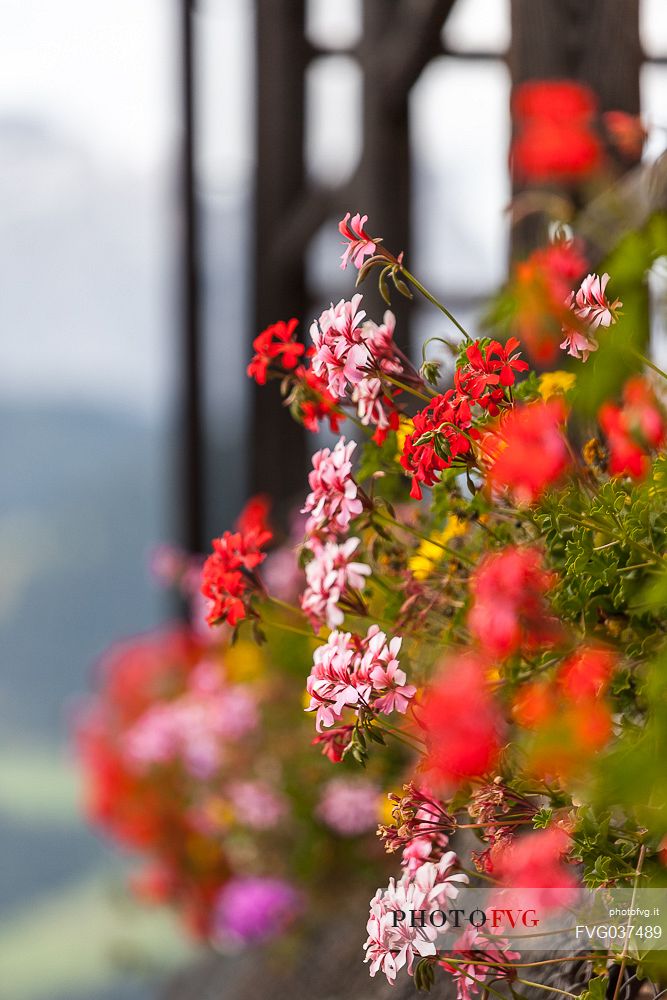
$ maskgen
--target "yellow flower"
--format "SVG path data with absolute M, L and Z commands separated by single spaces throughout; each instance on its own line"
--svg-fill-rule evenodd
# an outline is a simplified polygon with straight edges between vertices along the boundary
M 413 419 L 401 414 L 399 418 L 399 425 L 396 433 L 397 447 L 397 451 L 395 456 L 395 460 L 400 463 L 400 461 L 407 436 L 414 431 Z
M 265 671 L 265 664 L 264 657 L 258 646 L 246 640 L 240 640 L 234 645 L 229 647 L 224 653 L 224 662 L 229 678 L 236 682 L 244 682 L 256 680 Z
M 409 567 L 416 580 L 425 580 L 441 561 L 445 553 L 442 547 L 454 538 L 463 535 L 467 529 L 467 523 L 452 513 L 448 518 L 444 528 L 440 531 L 433 532 L 430 539 L 421 541 L 416 553 L 409 559 Z
M 573 388 L 576 382 L 576 375 L 562 370 L 544 373 L 539 377 L 538 388 L 543 400 L 547 401 L 552 398 L 566 393 Z

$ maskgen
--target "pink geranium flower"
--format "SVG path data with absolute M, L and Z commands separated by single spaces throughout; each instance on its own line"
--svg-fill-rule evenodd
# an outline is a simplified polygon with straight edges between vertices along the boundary
M 457 897 L 461 887 L 469 882 L 467 876 L 453 871 L 458 859 L 453 852 L 447 852 L 438 863 L 426 862 L 411 875 L 407 871 L 398 882 L 391 878 L 386 889 L 379 889 L 371 901 L 369 919 L 367 925 L 368 938 L 364 946 L 371 976 L 382 970 L 390 984 L 394 983 L 398 971 L 404 967 L 412 974 L 415 959 L 436 954 L 435 940 L 439 930 L 430 924 L 428 915 Z M 400 915 L 424 911 L 425 920 L 413 921 Z
M 358 671 L 358 645 L 354 640 L 352 634 L 332 631 L 326 643 L 315 650 L 310 674 L 307 681 L 307 691 L 311 699 L 307 711 L 316 711 L 316 728 L 319 733 L 323 727 L 329 729 L 341 716 L 345 707 L 357 707 L 360 700 L 367 703 L 370 698 L 372 687 L 370 681 Z
M 326 623 L 329 628 L 334 628 L 343 623 L 344 614 L 338 604 L 347 589 L 361 590 L 365 585 L 365 579 L 371 572 L 370 567 L 363 563 L 352 561 L 352 557 L 361 542 L 358 538 L 350 538 L 341 545 L 329 541 L 324 545 L 318 544 L 314 545 L 314 557 L 305 567 L 307 586 L 301 598 L 301 606 L 316 630 Z
M 327 380 L 328 390 L 335 396 L 341 398 L 345 396 L 348 386 L 358 383 L 367 373 L 367 367 L 370 359 L 368 350 L 363 342 L 362 323 L 366 313 L 358 308 L 362 300 L 362 294 L 357 294 L 349 301 L 341 300 L 322 313 L 319 320 L 313 321 L 310 328 L 310 334 L 315 350 L 312 360 L 312 369 L 316 375 Z
M 363 509 L 362 501 L 358 497 L 358 488 L 351 474 L 352 470 L 351 457 L 356 445 L 354 441 L 346 442 L 342 436 L 333 449 L 324 448 L 315 453 L 312 459 L 313 469 L 309 475 L 309 484 L 311 489 L 301 513 L 309 513 L 310 516 L 306 524 L 306 532 L 310 534 L 318 533 L 332 537 L 347 531 L 350 521 L 361 513 Z
M 341 269 L 345 269 L 350 262 L 358 269 L 362 266 L 365 257 L 374 255 L 376 249 L 376 243 L 373 237 L 369 236 L 364 227 L 368 219 L 367 215 L 362 216 L 358 213 L 351 218 L 349 211 L 339 223 L 339 231 L 346 241 L 345 249 L 341 259 Z
M 590 352 L 598 350 L 598 344 L 594 334 L 601 327 L 608 328 L 616 322 L 618 312 L 622 307 L 622 302 L 618 299 L 610 301 L 606 294 L 606 288 L 611 276 L 605 272 L 603 275 L 589 274 L 583 281 L 578 291 L 568 297 L 567 304 L 579 321 L 585 325 L 585 330 L 563 327 L 565 338 L 560 346 L 572 356 L 586 361 Z
M 406 684 L 406 674 L 399 666 L 398 655 L 402 642 L 401 637 L 394 637 L 388 643 L 386 635 L 376 625 L 372 625 L 368 631 L 366 639 L 366 648 L 360 664 L 362 670 L 368 674 L 373 685 L 373 689 L 377 696 L 374 702 L 374 707 L 377 711 L 388 714 L 395 710 L 404 714 L 409 703 L 416 693 L 416 687 Z
M 311 699 L 307 711 L 316 711 L 316 727 L 318 731 L 331 726 L 340 719 L 344 709 L 362 706 L 371 711 L 387 714 L 393 710 L 404 713 L 417 690 L 414 686 L 406 684 L 406 673 L 399 668 L 397 657 L 402 641 L 399 636 L 389 640 L 377 625 L 372 625 L 365 637 L 333 631 L 325 644 L 315 650 L 312 669 L 307 682 L 307 690 Z

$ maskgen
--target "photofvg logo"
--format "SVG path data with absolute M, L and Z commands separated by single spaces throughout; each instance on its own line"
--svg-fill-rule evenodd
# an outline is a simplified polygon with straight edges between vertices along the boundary
M 427 895 L 419 908 L 397 908 L 387 915 L 393 927 L 423 934 L 431 941 L 437 941 L 439 949 L 448 950 L 461 940 L 487 941 L 524 952 L 550 950 L 577 953 L 583 948 L 625 948 L 628 944 L 642 951 L 667 950 L 667 890 L 600 889 L 502 888 L 481 889 L 462 886 L 455 901 L 429 901 Z
M 535 928 L 541 924 L 536 908 L 520 909 L 490 906 L 485 909 L 478 907 L 470 911 L 460 908 L 444 909 L 434 908 L 404 911 L 398 909 L 392 912 L 393 926 L 408 926 L 412 928 L 424 928 L 428 926 L 438 929 L 464 930 L 467 925 L 477 929 L 485 928 L 489 930 L 503 932 L 513 931 L 519 928 Z

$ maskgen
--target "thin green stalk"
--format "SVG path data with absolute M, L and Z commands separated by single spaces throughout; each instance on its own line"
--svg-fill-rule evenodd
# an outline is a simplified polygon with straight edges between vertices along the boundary
M 383 372 L 381 376 L 382 379 L 403 390 L 428 403 L 431 399 L 436 397 L 438 394 L 434 393 L 430 396 L 402 382 Z
M 372 514 L 386 523 L 405 531 L 420 539 L 433 544 L 452 557 L 467 565 L 472 567 L 474 563 L 472 559 L 462 553 L 452 549 L 421 531 L 403 522 L 400 522 L 393 518 L 376 509 Z
M 572 998 L 576 998 L 577 995 L 567 991 L 548 985 L 522 979 L 517 977 L 514 981 L 530 987 L 546 990 L 546 991 L 558 994 Z
M 400 267 L 401 274 L 418 290 L 423 297 L 443 313 L 450 321 L 463 335 L 469 343 L 472 339 L 469 334 L 452 313 L 421 284 L 418 279 L 401 264 Z

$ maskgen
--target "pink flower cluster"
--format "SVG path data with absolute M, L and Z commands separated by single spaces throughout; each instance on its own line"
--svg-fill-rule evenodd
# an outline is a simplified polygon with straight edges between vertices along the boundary
M 457 960 L 456 964 L 448 963 L 445 958 L 441 964 L 451 975 L 457 987 L 457 1000 L 471 1000 L 472 996 L 480 993 L 488 979 L 489 985 L 494 981 L 509 977 L 512 971 L 499 967 L 502 963 L 518 960 L 521 956 L 519 952 L 508 950 L 508 942 L 489 927 L 482 931 L 469 924 L 454 946 L 453 955 Z
M 353 389 L 366 380 L 377 370 L 389 373 L 399 373 L 404 369 L 397 356 L 394 341 L 395 317 L 389 310 L 385 313 L 382 324 L 378 325 L 371 321 L 364 322 L 365 312 L 359 309 L 362 299 L 362 294 L 357 294 L 349 301 L 342 300 L 324 311 L 318 320 L 312 323 L 310 333 L 315 349 L 312 359 L 312 368 L 316 375 L 326 380 L 330 393 L 339 398 L 344 398 L 349 388 Z
M 315 556 L 305 567 L 307 586 L 301 598 L 301 608 L 308 617 L 316 631 L 325 623 L 330 629 L 339 626 L 344 621 L 344 614 L 339 605 L 340 600 L 348 589 L 362 590 L 365 585 L 365 579 L 371 572 L 370 567 L 363 563 L 351 561 L 353 554 L 360 544 L 360 538 L 351 538 L 341 544 L 329 541 L 323 545 L 315 537 L 310 544 Z
M 357 836 L 375 829 L 378 823 L 381 789 L 377 784 L 362 778 L 332 778 L 325 787 L 316 814 L 328 827 L 341 836 L 348 837 Z
M 310 514 L 306 526 L 306 532 L 310 535 L 317 534 L 332 537 L 347 532 L 350 521 L 361 513 L 363 508 L 362 502 L 358 497 L 358 487 L 352 476 L 352 468 L 351 457 L 356 447 L 356 441 L 346 442 L 342 436 L 333 449 L 324 448 L 316 452 L 312 458 L 313 468 L 309 475 L 309 483 L 311 490 L 307 497 L 302 513 Z
M 598 349 L 598 343 L 594 333 L 601 327 L 608 328 L 617 321 L 617 313 L 622 307 L 622 302 L 617 299 L 612 302 L 607 298 L 606 289 L 610 276 L 606 272 L 602 275 L 589 274 L 583 281 L 578 291 L 570 294 L 566 302 L 575 316 L 586 329 L 563 327 L 565 338 L 560 346 L 572 356 L 586 361 L 590 353 Z
M 398 882 L 391 878 L 387 889 L 379 889 L 371 901 L 369 919 L 367 925 L 368 938 L 364 946 L 371 977 L 381 970 L 392 985 L 400 968 L 406 967 L 408 974 L 412 974 L 415 959 L 435 955 L 437 950 L 434 943 L 439 930 L 428 922 L 428 914 L 443 907 L 444 903 L 457 898 L 460 887 L 468 883 L 467 875 L 453 871 L 458 860 L 453 852 L 448 852 L 436 863 L 428 862 L 420 866 L 412 875 L 406 872 Z M 395 916 L 397 910 L 404 914 L 424 910 L 426 915 L 425 926 L 410 926 L 411 921 Z
M 250 829 L 257 830 L 265 830 L 274 828 L 287 815 L 287 804 L 283 797 L 277 794 L 271 787 L 260 781 L 239 781 L 231 784 L 227 790 L 230 801 L 241 822 Z
M 371 625 L 365 637 L 332 630 L 326 643 L 316 649 L 307 685 L 310 703 L 306 711 L 316 711 L 316 731 L 330 727 L 341 717 L 345 707 L 357 710 L 363 707 L 375 713 L 405 712 L 416 691 L 414 686 L 406 684 L 406 674 L 399 666 L 398 655 L 402 641 L 399 636 L 389 640 L 377 625 Z
M 367 375 L 368 351 L 364 343 L 362 323 L 366 313 L 358 308 L 362 300 L 362 294 L 356 294 L 351 301 L 340 300 L 336 306 L 332 305 L 322 313 L 318 321 L 313 321 L 310 328 L 310 333 L 315 349 L 311 364 L 313 370 L 317 376 L 327 380 L 328 390 L 336 397 L 341 398 L 345 396 L 349 385 L 353 385 L 361 381 Z
M 238 739 L 257 725 L 258 719 L 256 703 L 246 686 L 227 685 L 217 664 L 203 660 L 194 671 L 188 691 L 175 699 L 154 704 L 141 715 L 125 735 L 123 741 L 124 751 L 132 767 L 139 771 L 143 771 L 156 764 L 168 763 L 179 760 L 190 774 L 201 779 L 212 777 L 224 761 L 226 744 Z

